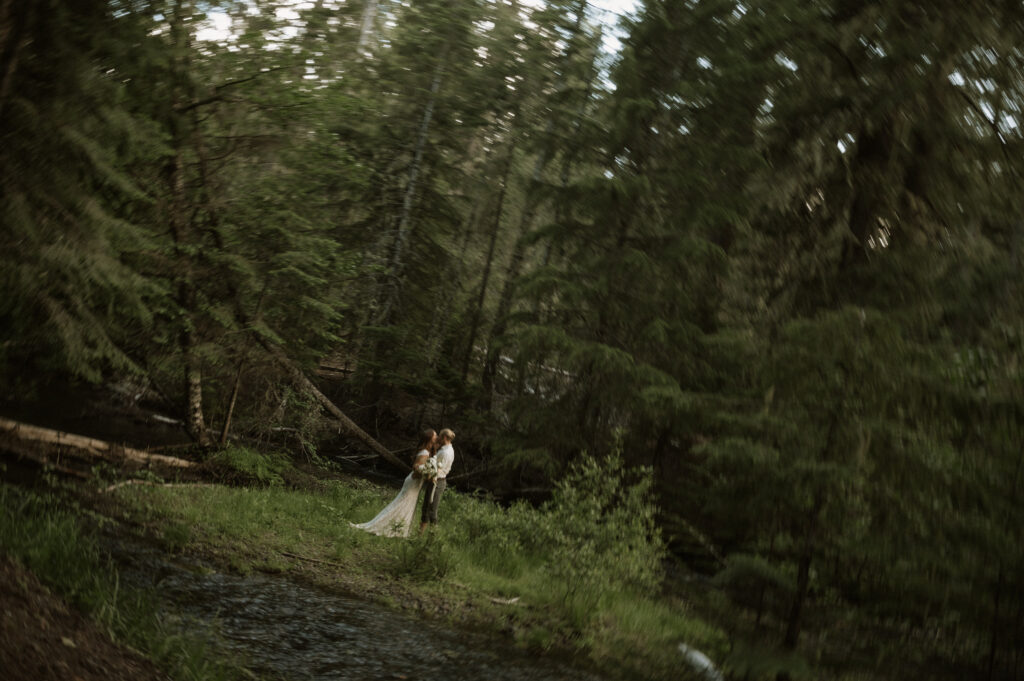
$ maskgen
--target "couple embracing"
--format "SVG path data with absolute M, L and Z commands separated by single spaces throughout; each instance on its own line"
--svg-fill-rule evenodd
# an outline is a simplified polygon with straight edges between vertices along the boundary
M 398 495 L 372 520 L 352 526 L 383 536 L 408 537 L 421 489 L 425 492 L 421 516 L 420 532 L 429 524 L 436 524 L 440 498 L 446 487 L 446 478 L 452 466 L 455 456 L 452 444 L 456 434 L 450 429 L 446 428 L 437 433 L 432 428 L 422 432 L 413 463 L 413 470 L 406 478 Z

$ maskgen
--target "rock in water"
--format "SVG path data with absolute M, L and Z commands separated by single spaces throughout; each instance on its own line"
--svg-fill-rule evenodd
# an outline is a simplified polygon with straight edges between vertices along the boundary
M 716 668 L 711 660 L 703 653 L 683 643 L 679 643 L 679 649 L 689 665 L 703 677 L 709 681 L 724 681 L 724 677 Z

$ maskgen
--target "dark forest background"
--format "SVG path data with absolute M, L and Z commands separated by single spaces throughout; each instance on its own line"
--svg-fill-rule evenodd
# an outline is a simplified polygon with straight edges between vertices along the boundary
M 1018 2 L 819 0 L 648 0 L 620 18 L 576 0 L 239 1 L 1 0 L 0 5 L 0 380 L 7 400 L 44 399 L 55 380 L 118 386 L 181 420 L 197 443 L 287 438 L 297 455 L 332 460 L 331 421 L 288 366 L 314 378 L 368 433 L 386 442 L 408 441 L 421 426 L 456 428 L 465 487 L 541 499 L 577 460 L 621 451 L 627 466 L 653 468 L 662 528 L 682 572 L 701 574 L 753 669 L 813 667 L 834 678 L 1024 678 L 1024 514 L 1020 497 L 1024 439 L 1024 233 L 1021 204 L 1024 163 L 1024 5 Z M 601 48 L 613 25 L 623 38 L 617 54 Z

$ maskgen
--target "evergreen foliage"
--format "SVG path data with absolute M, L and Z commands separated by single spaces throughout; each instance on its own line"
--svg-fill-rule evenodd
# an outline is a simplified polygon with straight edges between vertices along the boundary
M 812 1 L 747 2 L 646 0 L 618 24 L 623 46 L 616 56 L 601 52 L 608 17 L 580 0 L 552 0 L 537 7 L 501 0 L 275 4 L 271 2 L 0 2 L 0 378 L 10 394 L 42 389 L 51 379 L 145 382 L 203 443 L 214 429 L 262 442 L 291 432 L 307 456 L 323 451 L 318 403 L 290 387 L 273 354 L 345 377 L 333 392 L 365 424 L 405 432 L 443 420 L 462 423 L 472 482 L 509 496 L 538 495 L 575 533 L 527 536 L 466 513 L 465 538 L 512 548 L 543 540 L 562 556 L 548 576 L 578 595 L 591 578 L 566 558 L 626 554 L 618 580 L 685 592 L 731 633 L 730 670 L 746 678 L 1016 678 L 1024 667 L 1021 441 L 1022 405 L 1021 175 L 1024 9 L 1011 3 Z M 677 563 L 711 578 L 705 590 L 661 578 L 662 541 Z M 247 449 L 220 456 L 271 482 L 282 472 Z M 447 546 L 410 546 L 398 573 Z M 482 549 L 474 560 L 512 572 L 524 568 Z M 649 467 L 650 489 L 627 482 Z

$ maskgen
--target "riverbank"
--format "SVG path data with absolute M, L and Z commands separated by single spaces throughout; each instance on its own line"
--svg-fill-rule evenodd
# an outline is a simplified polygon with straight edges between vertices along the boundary
M 394 495 L 394 489 L 334 472 L 297 472 L 285 458 L 243 451 L 220 455 L 220 475 L 201 481 L 170 483 L 151 475 L 143 484 L 116 485 L 115 481 L 94 479 L 70 488 L 84 512 L 115 520 L 125 530 L 156 541 L 165 553 L 199 556 L 224 570 L 239 575 L 262 573 L 302 580 L 331 591 L 357 595 L 391 608 L 447 623 L 452 627 L 495 633 L 530 651 L 571 657 L 574 664 L 599 671 L 603 677 L 679 678 L 679 642 L 686 642 L 717 657 L 724 654 L 724 636 L 692 614 L 684 601 L 665 598 L 650 586 L 630 585 L 600 566 L 609 558 L 599 536 L 583 536 L 575 543 L 550 544 L 554 522 L 571 525 L 569 520 L 522 505 L 504 509 L 489 501 L 456 493 L 445 493 L 442 525 L 435 532 L 405 540 L 381 538 L 349 528 L 348 522 L 366 520 Z M 216 483 L 233 466 L 235 486 Z M 623 547 L 619 562 L 626 565 L 639 559 Z M 566 549 L 584 562 L 566 566 Z
M 85 617 L 48 589 L 29 570 L 7 558 L 0 557 L 0 603 L 4 609 L 0 621 L 0 666 L 6 679 L 31 679 L 35 681 L 63 681 L 67 679 L 79 679 L 83 681 L 167 681 L 168 677 L 149 660 L 137 652 L 113 642 L 97 623 Z
M 158 613 L 155 594 L 122 585 L 117 571 L 97 541 L 96 524 L 109 522 L 74 501 L 74 491 L 47 474 L 30 489 L 6 483 L 0 484 L 0 647 L 0 665 L 5 680 L 147 681 L 237 681 L 254 678 L 239 660 L 219 649 L 215 641 L 203 634 L 186 631 Z M 0 471 L 6 481 L 8 470 L 6 462 L 0 461 Z
M 396 489 L 337 473 L 333 479 L 311 479 L 304 489 L 274 483 L 255 486 L 195 485 L 127 485 L 111 491 L 106 513 L 123 515 L 170 550 L 199 555 L 234 573 L 288 574 L 329 590 L 358 595 L 420 617 L 445 620 L 450 626 L 499 634 L 534 652 L 570 656 L 575 663 L 611 677 L 679 679 L 681 641 L 721 659 L 724 654 L 725 636 L 695 616 L 684 601 L 662 596 L 652 584 L 632 586 L 615 571 L 638 559 L 624 543 L 619 550 L 591 536 L 557 545 L 548 544 L 551 534 L 573 527 L 553 528 L 551 523 L 567 522 L 521 503 L 505 509 L 490 501 L 451 491 L 444 495 L 441 525 L 434 531 L 404 539 L 382 538 L 351 528 L 348 523 L 368 520 L 394 496 Z M 615 551 L 618 565 L 609 564 Z

